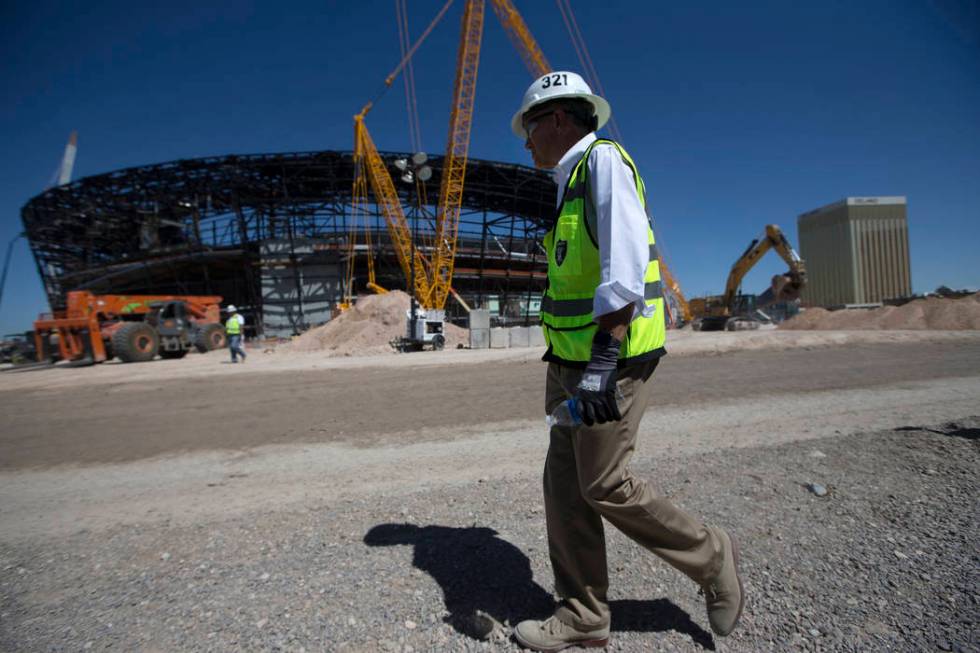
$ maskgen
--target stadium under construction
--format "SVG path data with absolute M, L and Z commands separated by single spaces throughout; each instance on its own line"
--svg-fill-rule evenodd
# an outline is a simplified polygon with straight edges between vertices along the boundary
M 353 205 L 354 159 L 351 152 L 322 151 L 314 152 L 225 156 L 183 160 L 112 171 L 46 190 L 23 206 L 21 219 L 52 309 L 63 308 L 67 291 L 83 289 L 102 294 L 215 294 L 243 309 L 249 336 L 288 336 L 329 320 L 342 300 L 348 280 L 355 295 L 367 293 L 368 257 L 373 259 L 377 284 L 387 289 L 408 289 L 411 285 L 400 266 L 383 213 L 376 203 L 359 209 Z M 540 243 L 554 212 L 554 184 L 547 173 L 516 164 L 468 159 L 452 286 L 469 306 L 489 308 L 501 322 L 522 323 L 535 320 L 545 280 L 546 258 Z M 420 252 L 433 240 L 443 158 L 430 158 L 431 178 L 395 186 Z M 405 154 L 383 153 L 382 157 L 393 179 L 404 177 Z M 451 301 L 445 306 L 450 317 L 464 317 L 460 301 Z

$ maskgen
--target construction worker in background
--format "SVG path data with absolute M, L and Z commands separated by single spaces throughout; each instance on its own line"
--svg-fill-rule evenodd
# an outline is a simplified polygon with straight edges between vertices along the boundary
M 247 357 L 243 345 L 243 329 L 245 320 L 234 305 L 229 305 L 226 309 L 229 315 L 225 325 L 229 348 L 231 353 L 231 363 L 238 363 L 237 358 L 240 354 L 243 364 Z
M 538 168 L 552 169 L 558 186 L 556 218 L 544 241 L 548 257 L 548 282 L 540 311 L 547 348 L 546 414 L 550 414 L 563 402 L 574 397 L 583 422 L 576 426 L 552 426 L 543 479 L 549 552 L 560 602 L 553 616 L 544 621 L 522 621 L 515 629 L 515 637 L 522 646 L 538 651 L 556 651 L 571 646 L 604 646 L 609 638 L 608 578 L 603 518 L 700 585 L 705 595 L 710 626 L 717 635 L 728 635 L 739 621 L 745 598 L 738 572 L 737 543 L 726 530 L 704 525 L 675 506 L 629 470 L 638 428 L 651 397 L 651 377 L 665 351 L 665 321 L 659 264 L 652 230 L 646 216 L 644 184 L 632 159 L 620 144 L 594 135 L 610 119 L 611 107 L 574 72 L 557 71 L 539 78 L 528 88 L 510 126 L 523 141 Z

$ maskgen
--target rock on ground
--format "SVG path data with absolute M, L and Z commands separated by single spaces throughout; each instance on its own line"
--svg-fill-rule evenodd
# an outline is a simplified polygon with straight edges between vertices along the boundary
M 0 649 L 15 651 L 131 650 L 354 651 L 516 651 L 506 630 L 519 619 L 548 613 L 552 591 L 538 474 L 440 484 L 434 469 L 432 485 L 345 498 L 311 497 L 303 509 L 263 512 L 186 526 L 159 524 L 81 532 L 66 537 L 0 545 Z M 712 523 L 732 529 L 740 539 L 749 602 L 740 628 L 722 643 L 711 636 L 696 586 L 612 529 L 608 528 L 614 651 L 788 651 L 974 651 L 978 649 L 980 505 L 980 416 L 958 421 L 764 447 L 729 449 L 642 462 L 634 468 L 684 508 Z M 829 494 L 819 498 L 806 489 L 807 482 L 823 484 Z

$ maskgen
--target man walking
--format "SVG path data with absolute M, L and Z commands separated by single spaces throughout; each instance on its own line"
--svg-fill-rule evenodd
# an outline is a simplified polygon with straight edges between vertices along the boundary
M 231 353 L 231 363 L 238 363 L 237 357 L 240 355 L 243 364 L 247 356 L 242 343 L 243 333 L 244 317 L 239 314 L 235 305 L 229 305 L 226 310 L 230 314 L 225 325 L 229 348 Z
M 736 627 L 744 604 L 744 593 L 737 569 L 738 553 L 734 539 L 722 528 L 707 527 L 673 505 L 628 469 L 640 420 L 651 399 L 650 379 L 665 349 L 664 305 L 655 239 L 645 214 L 645 186 L 631 158 L 620 145 L 593 134 L 607 122 L 612 110 L 576 73 L 557 71 L 537 79 L 527 90 L 510 127 L 524 142 L 538 168 L 553 168 L 558 188 L 558 213 L 544 243 L 548 256 L 548 285 L 540 308 L 547 348 L 546 413 L 570 397 L 578 397 L 584 425 L 552 427 L 544 474 L 544 493 L 549 549 L 560 603 L 552 617 L 544 621 L 523 621 L 515 628 L 515 637 L 521 645 L 536 651 L 557 651 L 572 646 L 605 646 L 609 639 L 608 579 L 603 519 L 698 583 L 705 594 L 710 625 L 715 634 L 726 636 Z

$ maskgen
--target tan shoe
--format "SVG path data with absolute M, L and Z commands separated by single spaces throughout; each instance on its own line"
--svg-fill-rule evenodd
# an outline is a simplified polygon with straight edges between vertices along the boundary
M 524 647 L 535 651 L 551 653 L 575 646 L 584 647 L 606 647 L 609 641 L 609 626 L 587 631 L 580 631 L 552 616 L 548 619 L 543 621 L 527 620 L 518 624 L 514 630 L 514 635 L 517 641 Z
M 721 539 L 723 551 L 723 560 L 721 568 L 717 576 L 704 584 L 702 589 L 706 602 L 709 621 L 712 631 L 719 636 L 727 636 L 732 632 L 738 623 L 745 604 L 745 594 L 742 582 L 738 572 L 738 563 L 739 557 L 737 544 L 727 531 L 720 528 L 710 528 Z

